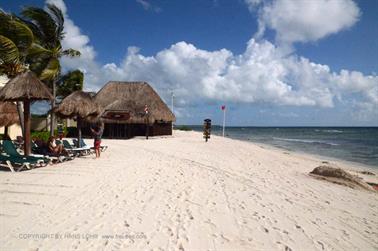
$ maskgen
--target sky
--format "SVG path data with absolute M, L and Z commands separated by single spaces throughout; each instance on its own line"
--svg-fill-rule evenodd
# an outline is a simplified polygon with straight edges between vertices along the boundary
M 202 124 L 204 118 L 211 118 L 214 124 L 221 124 L 223 114 L 220 105 L 226 105 L 226 124 L 234 126 L 378 126 L 378 1 L 374 0 L 197 0 L 190 1 L 178 0 L 110 0 L 106 1 L 94 0 L 20 0 L 0 1 L 1 10 L 18 14 L 24 6 L 36 6 L 43 7 L 50 2 L 61 8 L 65 16 L 65 37 L 62 43 L 64 48 L 80 49 L 82 56 L 76 59 L 62 58 L 63 71 L 79 69 L 85 73 L 84 88 L 88 91 L 97 91 L 109 81 L 145 81 L 151 84 L 167 104 L 171 107 L 171 92 L 174 92 L 174 112 L 177 118 L 176 124 Z M 40 112 L 42 108 L 38 105 L 33 108 L 35 112 Z

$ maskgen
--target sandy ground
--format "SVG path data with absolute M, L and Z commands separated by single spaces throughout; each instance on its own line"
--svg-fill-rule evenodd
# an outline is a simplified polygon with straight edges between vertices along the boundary
M 98 161 L 92 157 L 80 158 L 62 164 L 16 173 L 0 171 L 0 250 L 10 250 L 378 250 L 378 193 L 357 190 L 315 179 L 306 174 L 321 163 L 324 159 L 213 136 L 207 144 L 199 133 L 175 131 L 174 137 L 161 137 L 148 140 L 137 138 L 130 140 L 103 140 L 109 148 Z M 347 169 L 355 168 L 344 163 L 333 163 Z

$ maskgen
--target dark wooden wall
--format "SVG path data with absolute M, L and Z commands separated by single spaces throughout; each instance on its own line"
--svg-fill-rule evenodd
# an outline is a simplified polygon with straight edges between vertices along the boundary
M 105 123 L 104 133 L 103 134 L 103 138 L 118 139 L 126 139 L 131 138 L 137 136 L 146 136 L 146 124 L 125 124 L 109 123 Z M 149 126 L 149 136 L 172 135 L 172 122 L 166 123 L 155 123 Z M 91 137 L 91 132 L 90 134 L 89 126 L 86 126 L 82 131 L 86 137 Z

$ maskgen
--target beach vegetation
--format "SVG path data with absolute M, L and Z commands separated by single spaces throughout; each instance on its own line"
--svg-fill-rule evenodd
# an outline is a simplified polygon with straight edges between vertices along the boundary
M 188 126 L 184 125 L 178 125 L 180 126 L 175 126 L 176 131 L 177 130 L 186 131 L 192 131 L 192 128 Z
M 52 89 L 54 99 L 50 102 L 53 109 L 55 106 L 56 95 L 57 91 L 59 96 L 64 97 L 77 90 L 82 90 L 83 82 L 83 74 L 79 71 L 68 72 L 65 76 L 61 77 L 61 69 L 60 60 L 62 56 L 75 57 L 80 56 L 80 52 L 71 48 L 67 49 L 63 49 L 61 43 L 64 37 L 64 16 L 61 10 L 54 5 L 48 4 L 46 9 L 35 7 L 27 7 L 22 10 L 21 17 L 0 10 L 0 75 L 5 75 L 10 79 L 28 70 L 32 71 L 48 86 Z M 22 103 L 18 101 L 17 106 L 20 119 L 22 130 L 24 132 Z M 52 121 L 50 131 L 50 135 L 54 135 L 55 121 L 55 117 L 52 113 Z M 63 83 L 61 88 L 57 90 L 56 86 L 57 82 Z
M 0 10 L 0 75 L 6 75 L 10 79 L 11 79 L 28 70 L 28 64 L 25 62 L 29 54 L 38 55 L 39 45 L 35 41 L 34 35 L 31 29 L 18 17 Z M 22 102 L 18 101 L 17 106 L 22 133 L 24 133 L 24 129 L 23 109 Z
M 33 32 L 39 45 L 39 50 L 36 55 L 30 54 L 27 60 L 30 65 L 31 70 L 37 73 L 41 80 L 49 86 L 52 90 L 54 99 L 51 102 L 51 110 L 56 106 L 56 94 L 57 92 L 56 85 L 61 77 L 61 70 L 60 59 L 64 56 L 73 57 L 77 57 L 82 54 L 78 51 L 70 48 L 68 49 L 63 49 L 61 43 L 64 37 L 64 16 L 61 10 L 54 5 L 48 4 L 46 9 L 35 7 L 25 7 L 21 13 L 24 18 L 24 21 Z M 50 129 L 50 135 L 54 135 L 55 121 L 55 116 L 52 112 L 52 121 Z
M 76 91 L 82 91 L 83 89 L 84 73 L 79 70 L 74 70 L 76 71 L 71 71 L 67 73 L 62 77 L 59 85 L 57 91 L 57 96 L 62 99 L 68 96 L 72 93 Z

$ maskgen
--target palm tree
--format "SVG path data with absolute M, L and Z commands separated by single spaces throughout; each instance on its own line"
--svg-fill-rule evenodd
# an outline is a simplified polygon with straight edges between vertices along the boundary
M 47 11 L 41 8 L 33 7 L 28 7 L 23 10 L 21 14 L 27 20 L 23 20 L 33 32 L 38 42 L 41 46 L 39 50 L 35 50 L 35 54 L 29 54 L 27 60 L 30 64 L 30 69 L 38 74 L 41 80 L 51 85 L 54 98 L 51 103 L 51 109 L 53 110 L 56 105 L 56 84 L 60 77 L 61 72 L 60 59 L 63 56 L 75 57 L 80 55 L 79 51 L 72 49 L 63 50 L 61 43 L 64 37 L 64 17 L 61 10 L 53 4 L 47 4 Z M 53 135 L 55 126 L 55 118 L 54 113 L 51 113 L 51 117 L 50 134 Z
M 17 17 L 0 10 L 0 24 L 1 22 L 0 31 L 0 75 L 6 75 L 10 79 L 27 70 L 28 70 L 28 66 L 25 62 L 29 53 L 38 54 L 39 48 L 34 41 L 34 35 L 30 28 Z M 17 102 L 17 108 L 20 119 L 21 129 L 24 134 L 23 111 L 22 102 Z

